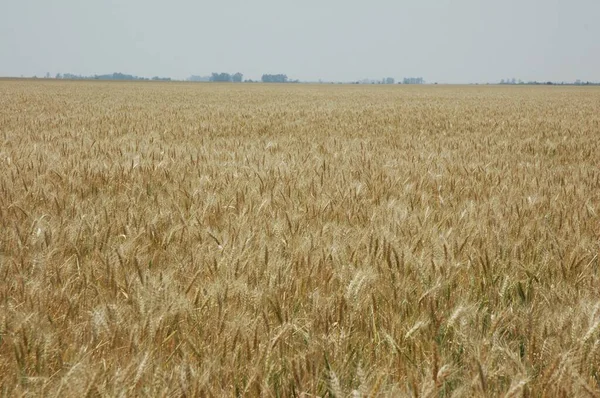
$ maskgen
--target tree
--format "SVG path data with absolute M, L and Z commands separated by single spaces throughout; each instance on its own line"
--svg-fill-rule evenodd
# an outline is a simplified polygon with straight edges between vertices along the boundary
M 419 78 L 404 78 L 403 80 L 403 84 L 424 84 L 424 79 L 421 77 L 417 77 Z
M 243 74 L 239 72 L 236 72 L 232 77 L 232 81 L 235 82 L 242 82 L 243 80 Z
M 387 77 L 385 80 L 385 84 L 393 84 L 395 83 L 395 79 L 391 77 Z
M 284 83 L 288 82 L 288 79 L 287 75 L 283 74 L 279 74 L 273 75 L 269 74 L 265 74 L 261 77 L 262 82 L 269 83 Z
M 232 76 L 228 73 L 215 73 L 213 72 L 210 78 L 210 81 L 213 82 L 231 82 L 232 80 Z

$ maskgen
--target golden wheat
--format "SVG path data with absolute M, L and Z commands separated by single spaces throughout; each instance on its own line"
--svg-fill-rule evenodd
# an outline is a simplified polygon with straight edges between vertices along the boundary
M 245 85 L 32 81 L 0 81 L 0 389 L 2 395 L 85 396 L 334 396 L 600 396 L 600 168 L 600 90 L 593 88 L 553 87 L 387 87 L 300 85 Z

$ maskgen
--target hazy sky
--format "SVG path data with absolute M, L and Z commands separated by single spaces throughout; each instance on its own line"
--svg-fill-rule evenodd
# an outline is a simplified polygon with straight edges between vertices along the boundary
M 427 80 L 452 83 L 495 81 L 505 78 L 569 81 L 577 79 L 600 81 L 600 0 L 369 0 L 302 0 L 224 0 L 211 2 L 199 0 L 0 0 L 0 76 L 42 76 L 46 73 L 100 74 L 118 72 L 150 77 L 157 75 L 184 78 L 192 74 L 205 75 L 215 72 L 243 72 L 246 78 L 258 78 L 264 73 L 283 73 L 302 80 L 354 80 L 366 78 L 421 76 Z

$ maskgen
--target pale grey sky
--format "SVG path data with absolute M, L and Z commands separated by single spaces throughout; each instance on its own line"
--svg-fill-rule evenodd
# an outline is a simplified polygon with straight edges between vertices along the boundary
M 42 75 L 68 72 L 87 75 L 120 72 L 149 77 L 157 75 L 184 78 L 192 74 L 205 75 L 215 72 L 243 72 L 246 78 L 259 78 L 264 73 L 283 73 L 302 80 L 353 80 L 368 78 L 423 76 L 426 80 L 453 83 L 495 81 L 505 78 L 569 81 L 577 79 L 600 81 L 600 0 L 374 0 L 366 1 L 344 0 L 228 0 L 211 2 L 199 0 L 0 0 L 0 76 Z

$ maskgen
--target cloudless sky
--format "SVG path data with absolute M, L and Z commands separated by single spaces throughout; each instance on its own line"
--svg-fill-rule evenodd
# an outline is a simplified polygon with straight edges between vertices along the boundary
M 0 0 L 0 76 L 26 76 L 65 73 L 88 75 L 119 72 L 149 77 L 157 75 L 184 79 L 190 75 L 207 75 L 213 72 L 242 72 L 246 78 L 259 78 L 264 73 L 285 73 L 291 78 L 305 80 L 337 80 L 346 81 L 370 78 L 422 76 L 425 80 L 451 83 L 496 82 L 503 78 L 547 81 L 600 80 L 600 0 L 375 0 L 365 1 L 343 0 L 223 0 L 217 1 L 189 0 Z

